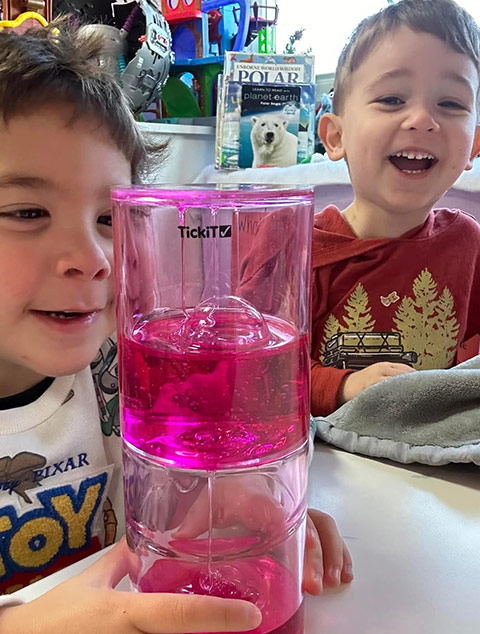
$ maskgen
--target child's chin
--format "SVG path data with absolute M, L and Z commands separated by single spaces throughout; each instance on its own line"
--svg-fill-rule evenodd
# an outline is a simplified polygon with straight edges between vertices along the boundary
M 43 375 L 56 378 L 66 376 L 74 375 L 82 371 L 90 366 L 90 362 L 84 364 L 56 365 L 50 365 L 44 368 L 42 372 L 39 373 Z
M 48 363 L 42 364 L 42 367 L 37 369 L 39 373 L 45 376 L 56 377 L 66 376 L 76 374 L 89 367 L 96 356 L 100 346 L 98 346 L 92 354 L 70 355 L 65 354 L 65 358 L 51 359 Z

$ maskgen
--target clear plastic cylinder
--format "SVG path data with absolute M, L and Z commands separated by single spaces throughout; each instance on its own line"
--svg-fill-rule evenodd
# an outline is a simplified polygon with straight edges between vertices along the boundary
M 309 403 L 309 289 L 313 191 L 309 188 L 239 186 L 224 188 L 193 187 L 114 189 L 113 202 L 122 432 L 124 443 L 127 537 L 133 555 L 130 575 L 135 588 L 142 591 L 189 592 L 241 598 L 253 601 L 263 612 L 263 621 L 256 634 L 303 632 L 301 580 L 303 568 Z

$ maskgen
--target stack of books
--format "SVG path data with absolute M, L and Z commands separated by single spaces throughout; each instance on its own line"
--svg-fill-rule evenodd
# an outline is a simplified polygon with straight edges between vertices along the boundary
M 288 166 L 307 161 L 314 152 L 315 90 L 314 57 L 309 55 L 282 55 L 236 52 L 225 52 L 224 74 L 219 77 L 216 134 L 216 151 L 215 166 L 219 169 L 234 169 L 252 167 Z

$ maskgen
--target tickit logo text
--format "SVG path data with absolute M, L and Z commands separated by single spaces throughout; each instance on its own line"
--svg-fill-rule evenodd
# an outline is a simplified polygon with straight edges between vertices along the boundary
M 178 226 L 181 238 L 192 238 L 196 239 L 207 238 L 232 238 L 232 225 L 211 225 L 203 227 Z

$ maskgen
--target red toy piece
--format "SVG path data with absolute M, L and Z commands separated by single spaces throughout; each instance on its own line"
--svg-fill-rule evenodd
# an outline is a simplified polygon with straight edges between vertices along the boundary
M 161 10 L 164 16 L 169 23 L 172 24 L 176 22 L 181 22 L 189 19 L 202 17 L 202 0 L 161 0 Z
M 218 55 L 221 55 L 222 52 L 221 47 L 222 40 L 221 35 L 219 29 L 220 23 L 223 17 L 221 11 L 217 9 L 208 12 L 208 29 L 209 43 L 211 48 L 214 43 L 218 49 Z

